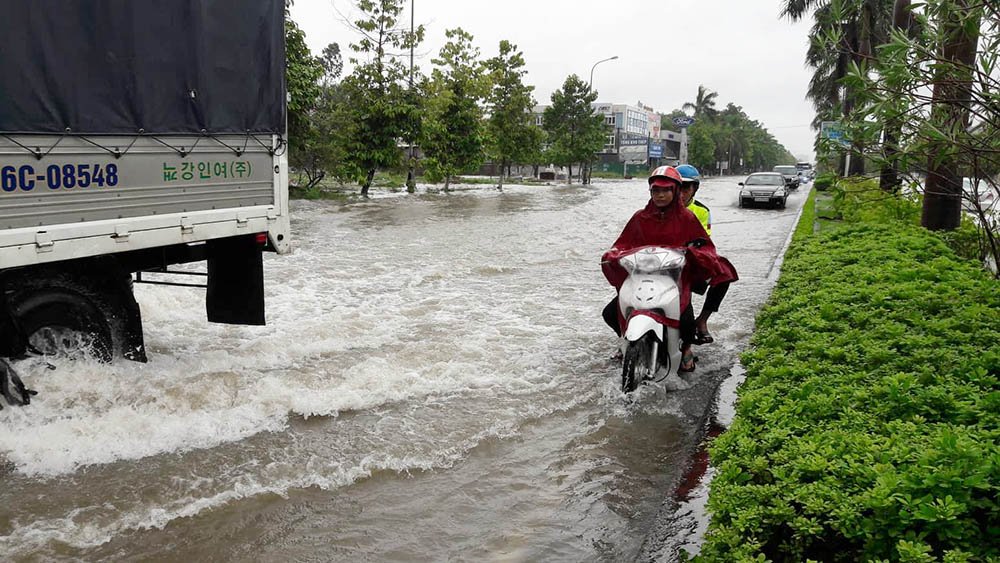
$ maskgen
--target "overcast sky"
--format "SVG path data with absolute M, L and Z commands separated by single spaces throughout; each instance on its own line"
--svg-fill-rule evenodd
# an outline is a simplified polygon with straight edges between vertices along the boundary
M 599 92 L 598 102 L 635 104 L 640 101 L 664 114 L 695 98 L 699 83 L 718 93 L 717 105 L 721 110 L 729 101 L 741 106 L 750 117 L 759 121 L 797 157 L 812 160 L 814 133 L 809 126 L 815 112 L 804 96 L 811 72 L 803 64 L 810 21 L 794 23 L 778 17 L 781 0 L 618 0 L 607 2 L 574 0 L 413 0 L 416 24 L 426 26 L 426 39 L 417 52 L 417 65 L 426 73 L 445 39 L 445 29 L 460 27 L 472 34 L 483 59 L 497 55 L 499 42 L 505 38 L 518 46 L 523 53 L 528 73 L 525 82 L 535 86 L 535 99 L 542 104 L 548 104 L 550 96 L 573 73 L 588 81 L 594 62 L 616 55 L 620 58 L 599 64 L 593 71 L 594 86 Z M 305 33 L 309 47 L 317 56 L 328 43 L 339 42 L 346 59 L 357 37 L 344 20 L 359 19 L 353 0 L 295 0 L 290 15 Z M 401 19 L 409 26 L 409 7 Z

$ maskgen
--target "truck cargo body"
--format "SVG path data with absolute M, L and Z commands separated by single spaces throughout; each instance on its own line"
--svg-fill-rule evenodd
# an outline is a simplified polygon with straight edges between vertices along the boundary
M 79 336 L 100 356 L 145 359 L 139 310 L 132 293 L 133 281 L 150 281 L 145 272 L 170 272 L 173 264 L 206 261 L 198 286 L 206 287 L 206 308 L 209 321 L 248 324 L 264 324 L 262 250 L 284 253 L 290 249 L 286 159 L 283 6 L 282 0 L 98 0 L 73 4 L 48 0 L 12 0 L 0 25 L 0 37 L 5 37 L 5 57 L 0 58 L 0 144 L 0 356 L 20 355 L 27 349 L 70 343 L 65 334 Z
M 20 266 L 254 233 L 267 232 L 274 248 L 280 252 L 288 249 L 287 167 L 283 154 L 270 154 L 277 138 L 267 138 L 268 147 L 237 137 L 202 139 L 195 137 L 168 138 L 170 145 L 185 149 L 185 157 L 151 138 L 104 138 L 99 141 L 107 147 L 130 147 L 125 155 L 116 158 L 79 137 L 23 137 L 0 138 L 0 263 L 5 267 Z M 39 159 L 15 143 L 51 150 Z

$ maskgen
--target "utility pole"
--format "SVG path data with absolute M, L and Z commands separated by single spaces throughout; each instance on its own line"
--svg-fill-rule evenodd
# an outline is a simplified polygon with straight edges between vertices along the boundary
M 415 163 L 413 130 L 413 126 L 412 122 L 413 116 L 411 116 L 411 120 L 409 146 L 408 169 L 406 184 L 408 193 L 415 193 Z M 414 100 L 413 90 L 414 66 L 414 0 L 411 0 L 411 13 L 410 44 L 409 79 L 409 93 L 411 105 Z
M 681 131 L 681 137 L 679 153 L 679 161 L 682 163 L 688 163 L 688 143 L 687 126 L 680 127 Z

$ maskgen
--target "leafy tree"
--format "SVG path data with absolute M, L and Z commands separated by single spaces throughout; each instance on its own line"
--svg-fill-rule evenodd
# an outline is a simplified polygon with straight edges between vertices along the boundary
M 361 194 L 367 196 L 376 171 L 399 164 L 400 156 L 398 142 L 416 111 L 413 98 L 405 87 L 409 73 L 397 54 L 422 41 L 424 32 L 423 25 L 411 31 L 407 28 L 398 27 L 400 15 L 403 9 L 403 0 L 359 0 L 357 6 L 364 16 L 355 23 L 355 28 L 362 36 L 362 40 L 350 46 L 356 55 L 350 59 L 355 66 L 354 70 L 341 85 L 346 102 L 337 109 L 343 114 L 337 120 L 348 128 L 341 137 L 345 171 L 361 184 Z M 358 56 L 365 56 L 367 60 L 360 60 Z
M 340 76 L 343 69 L 343 60 L 339 44 L 335 42 L 329 44 L 323 49 L 322 54 L 319 60 L 323 68 L 323 74 L 320 81 L 323 86 L 332 86 Z
M 604 146 L 606 135 L 603 116 L 595 113 L 591 104 L 596 101 L 597 94 L 590 86 L 574 74 L 568 77 L 561 88 L 554 91 L 551 97 L 552 104 L 544 110 L 543 118 L 544 128 L 548 134 L 550 146 L 549 152 L 554 163 L 569 166 L 568 183 L 572 183 L 572 164 L 591 162 L 597 152 Z
M 705 171 L 715 170 L 719 161 L 730 161 L 730 172 L 741 173 L 770 170 L 776 165 L 794 162 L 794 156 L 771 135 L 761 123 L 750 118 L 741 107 L 733 103 L 728 103 L 725 109 L 716 112 L 713 120 L 704 119 L 698 120 L 688 128 L 688 158 L 690 163 Z M 681 110 L 675 110 L 668 116 L 685 115 Z
M 688 127 L 688 155 L 689 163 L 694 165 L 700 170 L 707 171 L 715 169 L 715 143 L 712 132 L 714 125 L 707 121 L 699 121 Z
M 323 51 L 323 55 L 319 60 L 324 71 L 318 82 L 319 95 L 314 105 L 305 116 L 305 125 L 302 129 L 296 151 L 292 156 L 292 164 L 295 169 L 306 176 L 306 184 L 298 187 L 308 190 L 319 184 L 331 170 L 336 170 L 343 157 L 339 150 L 336 133 L 341 127 L 336 121 L 338 107 L 343 101 L 342 89 L 335 83 L 343 68 L 339 45 L 331 42 Z
M 673 122 L 673 118 L 684 117 L 689 117 L 687 113 L 680 109 L 674 109 L 669 113 L 661 115 L 661 129 L 670 130 L 675 127 L 676 127 Z
M 486 92 L 482 63 L 478 60 L 479 50 L 472 45 L 473 36 L 459 28 L 446 31 L 447 42 L 433 61 L 439 67 L 434 69 L 428 87 L 427 109 L 423 126 L 423 139 L 422 146 L 425 153 L 428 179 L 434 181 L 440 179 L 445 180 L 445 191 L 449 189 L 451 177 L 462 170 L 480 166 L 484 157 L 481 102 Z
M 497 188 L 502 188 L 505 170 L 513 163 L 527 163 L 539 151 L 542 138 L 541 131 L 534 124 L 531 111 L 535 104 L 532 94 L 534 87 L 523 84 L 523 78 L 526 73 L 523 56 L 516 46 L 505 39 L 499 43 L 499 55 L 487 60 L 485 64 L 492 87 L 488 95 L 489 117 L 486 125 L 488 153 L 500 169 Z
M 302 164 L 297 159 L 301 154 L 303 142 L 309 135 L 309 112 L 313 110 L 320 95 L 319 79 L 323 75 L 324 69 L 320 60 L 312 55 L 305 41 L 305 34 L 290 18 L 286 8 L 285 17 L 286 66 L 286 84 L 289 100 L 287 104 L 287 124 L 289 141 L 290 161 L 293 167 Z

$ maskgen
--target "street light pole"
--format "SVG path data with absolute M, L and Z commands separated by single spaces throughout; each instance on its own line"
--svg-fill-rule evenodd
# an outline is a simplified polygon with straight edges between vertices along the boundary
M 601 60 L 594 63 L 590 72 L 590 79 L 588 83 L 588 87 L 592 86 L 593 80 L 593 76 L 594 70 L 598 64 L 612 60 L 618 59 L 617 55 Z
M 617 55 L 601 60 L 594 63 L 591 69 L 588 84 L 588 90 L 592 90 L 594 68 L 595 70 L 596 66 L 604 62 L 618 59 Z M 583 174 L 585 183 L 589 183 L 589 171 L 590 163 L 587 163 L 587 169 L 588 169 L 587 173 Z M 627 163 L 625 167 L 627 169 Z

